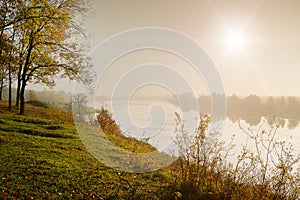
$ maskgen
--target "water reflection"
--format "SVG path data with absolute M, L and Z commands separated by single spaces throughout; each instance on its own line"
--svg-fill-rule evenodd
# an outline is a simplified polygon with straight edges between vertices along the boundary
M 300 105 L 299 100 L 295 97 L 259 97 L 255 95 L 252 95 L 245 98 L 240 98 L 236 96 L 232 96 L 227 98 L 227 116 L 234 122 L 239 118 L 245 120 L 249 124 L 253 126 L 258 125 L 263 117 L 264 117 L 269 125 L 276 124 L 282 127 L 286 127 L 290 129 L 296 128 L 300 121 Z
M 278 131 L 278 137 L 283 141 L 287 141 L 287 138 L 293 138 L 289 141 L 294 145 L 296 153 L 300 153 L 300 125 L 300 105 L 297 97 L 263 97 L 253 96 L 242 98 L 235 96 L 227 97 L 227 108 L 226 119 L 221 133 L 223 141 L 230 142 L 233 135 L 235 135 L 237 144 L 243 145 L 247 143 L 247 135 L 240 129 L 239 123 L 244 128 L 252 128 L 257 131 L 261 126 L 266 130 L 270 130 L 275 124 L 279 126 Z M 185 128 L 193 132 L 196 126 L 198 112 L 191 105 L 189 100 L 191 96 L 186 94 L 185 97 L 180 97 L 184 100 L 179 104 L 174 97 L 145 98 L 141 97 L 128 101 L 121 100 L 116 103 L 116 107 L 112 110 L 113 114 L 124 133 L 131 133 L 130 135 L 135 137 L 140 135 L 134 134 L 134 126 L 126 127 L 129 124 L 125 118 L 118 118 L 117 111 L 125 108 L 129 105 L 132 118 L 127 120 L 134 120 L 139 126 L 140 122 L 143 125 L 152 124 L 153 126 L 148 127 L 147 132 L 143 131 L 143 136 L 150 137 L 149 143 L 154 146 L 160 151 L 168 153 L 173 152 L 174 148 L 170 145 L 175 138 L 174 131 L 175 124 L 174 117 L 174 112 L 179 112 L 180 108 L 186 108 L 181 112 L 185 112 L 189 119 L 184 118 Z M 203 96 L 198 98 L 200 112 L 204 114 L 211 114 L 211 106 L 210 97 Z M 166 115 L 166 121 L 162 124 L 159 116 L 151 112 L 152 105 L 158 104 L 164 108 Z M 98 107 L 109 105 L 112 102 L 108 100 L 99 103 Z M 243 146 L 238 146 L 236 152 L 240 152 Z M 162 128 L 157 132 L 157 127 Z M 183 104 L 187 104 L 185 107 Z
M 226 114 L 229 119 L 233 122 L 237 122 L 238 120 L 242 120 L 246 121 L 249 125 L 254 126 L 258 125 L 261 121 L 264 117 L 270 126 L 276 122 L 280 126 L 284 127 L 285 126 L 290 129 L 297 127 L 300 122 L 300 101 L 299 97 L 260 97 L 256 95 L 252 95 L 245 97 L 239 97 L 234 95 L 232 96 L 226 97 Z M 212 109 L 211 106 L 211 96 L 198 96 L 198 101 L 200 112 L 210 114 Z M 180 99 L 186 99 L 180 103 L 184 104 L 190 104 L 189 100 L 192 96 L 188 94 L 182 94 Z M 217 94 L 211 94 L 217 99 L 223 97 Z M 168 102 L 173 103 L 173 102 L 170 98 Z M 185 107 L 188 108 L 188 106 Z
M 252 126 L 257 126 L 261 121 L 263 117 L 269 125 L 273 125 L 275 123 L 281 127 L 284 127 L 290 129 L 295 129 L 299 125 L 300 121 L 300 98 L 291 96 L 289 97 L 261 97 L 256 95 L 252 95 L 245 97 L 241 97 L 235 95 L 226 97 L 226 115 L 229 120 L 235 123 L 239 120 L 243 120 Z M 169 96 L 143 97 L 141 96 L 137 98 L 135 103 L 138 102 L 142 102 L 143 104 L 147 104 L 151 102 L 162 102 L 170 104 L 178 108 L 183 109 L 182 111 L 185 112 L 195 111 L 196 109 L 191 102 L 195 97 L 191 94 L 185 93 L 176 98 L 173 96 Z M 203 95 L 198 97 L 197 97 L 199 108 L 199 112 L 206 114 L 212 114 L 211 101 L 212 97 Z M 219 97 L 221 99 L 225 97 L 218 94 L 212 94 L 217 101 Z M 180 99 L 180 103 L 179 105 L 178 99 Z M 171 112 L 174 113 L 175 111 Z
M 289 129 L 294 129 L 299 125 L 300 121 L 300 102 L 298 97 L 260 97 L 256 95 L 251 95 L 247 97 L 239 97 L 234 95 L 226 98 L 226 114 L 229 119 L 230 120 L 235 123 L 239 120 L 243 120 L 247 122 L 250 126 L 255 126 L 259 124 L 263 117 L 269 125 L 273 125 L 275 123 L 281 127 L 285 127 Z M 210 96 L 201 96 L 198 101 L 200 108 L 200 112 L 211 113 Z

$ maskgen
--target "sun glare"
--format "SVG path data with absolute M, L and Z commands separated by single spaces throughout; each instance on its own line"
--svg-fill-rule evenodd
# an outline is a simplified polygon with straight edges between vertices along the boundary
M 244 46 L 246 41 L 244 36 L 241 33 L 237 32 L 232 32 L 227 35 L 227 44 L 230 49 L 240 49 Z

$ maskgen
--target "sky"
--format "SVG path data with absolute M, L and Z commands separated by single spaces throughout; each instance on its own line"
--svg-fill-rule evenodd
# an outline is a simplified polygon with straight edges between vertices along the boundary
M 90 36 L 92 50 L 100 43 L 111 36 L 127 30 L 146 27 L 157 27 L 175 30 L 193 39 L 203 48 L 214 63 L 223 83 L 226 95 L 246 95 L 255 94 L 265 96 L 300 96 L 300 11 L 300 0 L 245 0 L 241 1 L 225 0 L 190 0 L 184 1 L 178 0 L 91 0 L 92 9 L 84 21 L 84 25 Z M 120 74 L 121 65 L 131 66 L 149 62 L 153 59 L 157 63 L 169 63 L 169 65 L 180 65 L 184 73 L 191 73 L 190 84 L 197 85 L 197 78 L 193 77 L 192 72 L 185 69 L 178 59 L 164 53 L 149 51 L 136 52 L 121 58 L 113 64 L 112 74 Z M 195 88 L 199 93 L 205 93 L 205 77 Z M 68 88 L 66 83 L 62 81 L 54 89 Z

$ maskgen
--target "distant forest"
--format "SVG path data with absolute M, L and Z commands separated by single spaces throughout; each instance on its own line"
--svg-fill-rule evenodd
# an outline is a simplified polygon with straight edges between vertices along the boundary
M 239 120 L 244 120 L 249 124 L 254 126 L 257 125 L 261 122 L 263 116 L 271 126 L 276 121 L 281 126 L 286 126 L 290 129 L 295 128 L 300 122 L 300 97 L 289 96 L 287 97 L 262 97 L 255 95 L 244 97 L 234 95 L 226 97 L 226 114 L 229 120 L 235 123 Z M 25 97 L 26 101 L 39 100 L 63 108 L 65 107 L 66 103 L 70 102 L 71 94 L 64 91 L 46 90 L 39 91 L 27 90 Z M 211 114 L 211 96 L 203 95 L 198 97 L 198 103 L 200 112 L 204 114 Z M 193 98 L 192 94 L 187 93 L 180 96 L 181 102 L 181 106 L 186 109 L 183 111 L 195 110 L 192 102 Z M 176 98 L 172 97 L 160 96 L 162 97 L 141 97 L 135 100 L 150 101 L 163 101 L 171 103 L 176 106 L 178 106 Z M 4 89 L 3 98 L 7 100 L 7 93 Z M 106 97 L 98 97 L 105 101 L 110 99 Z M 13 97 L 17 94 L 14 88 L 12 92 Z M 218 95 L 214 96 L 218 98 Z
M 241 96 L 234 95 L 226 97 L 226 114 L 229 120 L 233 122 L 237 122 L 239 120 L 245 120 L 249 124 L 254 126 L 259 124 L 263 116 L 271 126 L 275 121 L 281 126 L 285 126 L 286 124 L 288 128 L 291 129 L 295 128 L 300 122 L 300 97 L 290 96 L 284 96 L 280 97 L 276 96 L 266 96 L 250 95 L 245 97 Z M 185 93 L 176 97 L 174 96 L 159 96 L 155 97 L 149 96 L 140 96 L 134 99 L 137 101 L 141 101 L 145 102 L 149 101 L 168 102 L 176 106 L 179 106 L 179 98 L 180 100 L 180 107 L 185 111 L 197 110 L 199 109 L 201 113 L 206 114 L 211 114 L 211 96 L 205 95 L 201 95 L 196 99 L 199 107 L 195 107 L 197 104 L 193 103 L 195 99 L 194 95 L 190 93 Z M 222 100 L 220 99 L 225 97 L 218 94 L 212 94 L 217 101 Z M 102 99 L 104 101 L 108 101 L 111 99 L 103 96 L 99 96 L 98 99 Z M 119 98 L 120 101 L 127 99 L 124 97 Z
M 65 104 L 69 102 L 71 97 L 71 94 L 66 92 L 62 90 L 58 91 L 54 90 L 47 90 L 45 89 L 41 91 L 31 90 L 27 90 L 25 93 L 25 101 L 39 100 L 53 105 L 61 108 L 65 107 Z M 8 93 L 7 88 L 4 88 L 3 93 L 3 99 L 8 99 Z M 12 99 L 15 99 L 16 93 L 16 89 L 14 88 L 12 88 Z
M 226 115 L 231 121 L 236 122 L 239 120 L 245 120 L 248 124 L 253 125 L 258 125 L 260 122 L 262 117 L 266 118 L 267 122 L 271 125 L 276 121 L 280 126 L 285 126 L 287 122 L 288 128 L 293 129 L 299 124 L 300 120 L 300 98 L 292 96 L 284 97 L 260 97 L 256 95 L 252 95 L 245 97 L 241 97 L 235 95 L 226 97 Z M 200 112 L 209 114 L 211 111 L 211 96 L 200 96 L 198 99 L 198 103 L 200 108 Z M 187 100 L 183 103 L 188 103 Z M 184 98 L 182 99 L 188 99 Z

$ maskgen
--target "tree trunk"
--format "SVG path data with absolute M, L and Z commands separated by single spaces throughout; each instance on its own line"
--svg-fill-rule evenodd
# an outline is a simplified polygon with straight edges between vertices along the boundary
M 4 81 L 2 77 L 0 87 L 0 100 L 2 100 L 2 94 Z M 1 31 L 0 36 L 0 46 L 4 45 L 2 44 L 3 40 L 2 37 L 3 39 L 4 27 Z M 0 50 L 0 57 L 2 60 L 1 56 L 2 58 L 2 47 Z M 4 20 L 6 20 L 6 17 L 4 17 L 3 21 Z M 4 16 L 6 16 L 6 12 L 5 15 Z
M 2 96 L 3 86 L 3 79 L 1 80 L 0 89 L 0 100 L 2 100 Z
M 8 108 L 10 111 L 12 107 L 11 103 L 12 105 L 11 87 L 12 83 L 11 72 L 11 66 L 9 66 L 9 79 L 8 88 L 9 92 L 8 90 L 9 96 Z
M 9 98 L 8 105 L 8 109 L 11 110 L 12 106 L 12 96 L 11 91 L 12 79 L 11 75 L 12 71 L 11 72 L 12 68 L 11 70 L 12 56 L 12 51 L 13 49 L 11 45 L 9 55 L 10 59 L 8 65 L 8 77 L 9 75 L 8 84 L 8 88 Z M 12 37 L 11 41 L 13 45 L 14 42 L 15 36 L 15 28 L 13 31 Z
M 18 107 L 19 106 L 20 96 L 21 80 L 21 70 L 22 70 L 21 66 L 20 66 L 17 78 L 17 83 L 16 98 L 16 107 Z
M 19 114 L 22 115 L 25 113 L 25 92 L 26 82 L 24 82 L 26 81 L 22 82 L 22 85 L 20 91 L 20 110 Z
M 26 78 L 26 73 L 28 72 L 28 68 L 30 64 L 31 52 L 32 54 L 33 46 L 33 38 L 31 37 L 33 33 L 34 32 L 31 32 L 28 50 L 27 51 L 26 61 L 25 62 L 23 70 L 21 65 L 19 71 L 19 72 L 18 76 L 19 76 L 20 73 L 20 79 L 18 78 L 18 84 L 20 83 L 21 86 L 19 96 L 20 94 L 20 113 L 18 114 L 23 115 L 25 112 L 25 90 L 27 82 L 29 79 L 29 77 Z

